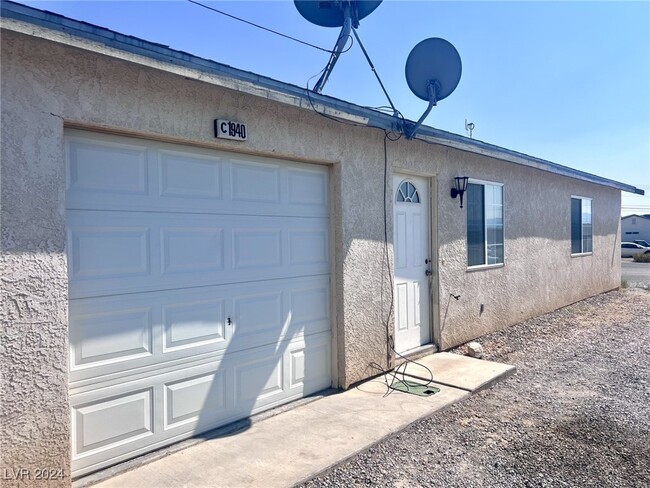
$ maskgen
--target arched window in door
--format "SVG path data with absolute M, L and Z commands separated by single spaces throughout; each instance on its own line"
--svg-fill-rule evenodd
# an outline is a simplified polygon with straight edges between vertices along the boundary
M 416 188 L 412 183 L 408 181 L 403 181 L 400 185 L 397 191 L 396 200 L 397 202 L 412 203 L 420 203 L 420 200 L 418 192 Z

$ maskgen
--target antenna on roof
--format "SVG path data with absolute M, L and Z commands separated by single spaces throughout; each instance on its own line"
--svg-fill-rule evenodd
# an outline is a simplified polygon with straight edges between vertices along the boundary
M 469 124 L 466 118 L 465 120 L 465 129 L 468 134 L 469 137 L 472 138 L 472 134 L 475 127 L 475 125 L 473 122 L 469 122 Z
M 316 94 L 321 92 L 345 46 L 350 35 L 351 30 L 359 28 L 359 21 L 367 16 L 377 8 L 382 0 L 369 0 L 365 1 L 355 0 L 331 0 L 325 1 L 293 0 L 298 11 L 305 19 L 314 24 L 325 27 L 341 27 L 340 33 L 329 60 L 313 90 Z
M 429 102 L 428 107 L 415 125 L 405 129 L 406 139 L 412 139 L 423 122 L 437 102 L 449 96 L 456 88 L 460 80 L 462 72 L 462 65 L 460 56 L 454 46 L 446 40 L 439 38 L 430 38 L 422 41 L 413 48 L 406 61 L 405 73 L 408 86 L 417 97 Z

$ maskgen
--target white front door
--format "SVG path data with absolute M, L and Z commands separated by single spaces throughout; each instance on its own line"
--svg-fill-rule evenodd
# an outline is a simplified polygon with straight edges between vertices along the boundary
M 393 178 L 394 218 L 394 251 L 395 313 L 396 317 L 395 348 L 397 352 L 401 353 L 431 342 L 429 295 L 429 289 L 431 266 L 429 248 L 429 200 L 427 182 L 425 178 L 395 174 Z

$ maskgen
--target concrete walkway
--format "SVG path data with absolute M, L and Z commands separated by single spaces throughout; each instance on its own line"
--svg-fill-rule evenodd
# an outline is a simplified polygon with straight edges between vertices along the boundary
M 440 353 L 417 360 L 432 370 L 438 383 L 432 384 L 441 392 L 425 397 L 394 391 L 386 396 L 386 387 L 383 377 L 368 381 L 353 389 L 325 397 L 251 424 L 247 430 L 207 440 L 108 479 L 92 486 L 100 488 L 259 487 L 288 487 L 310 478 L 371 446 L 379 441 L 417 421 L 466 398 L 473 393 L 516 371 L 513 366 L 479 360 L 447 353 Z M 415 377 L 429 374 L 417 365 L 409 364 L 405 372 Z M 80 481 L 85 485 L 90 477 Z

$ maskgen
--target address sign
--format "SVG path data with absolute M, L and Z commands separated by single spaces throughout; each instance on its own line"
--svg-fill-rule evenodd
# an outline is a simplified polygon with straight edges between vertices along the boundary
M 243 141 L 247 139 L 247 129 L 246 124 L 222 119 L 217 119 L 214 121 L 215 137 L 220 138 Z

